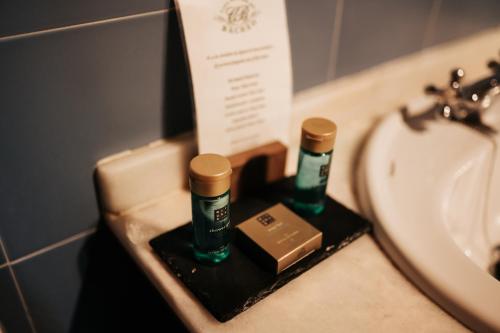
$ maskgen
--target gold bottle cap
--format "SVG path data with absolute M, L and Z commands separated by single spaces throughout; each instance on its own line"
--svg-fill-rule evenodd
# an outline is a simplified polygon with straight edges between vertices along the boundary
M 332 150 L 335 142 L 337 127 L 335 123 L 325 118 L 309 118 L 304 121 L 302 125 L 301 147 L 309 151 L 316 153 L 324 153 Z
M 191 191 L 201 196 L 210 197 L 218 196 L 226 192 L 230 187 L 231 180 L 230 176 L 232 172 L 231 165 L 228 159 L 220 155 L 214 154 L 202 154 L 195 157 L 191 160 L 189 174 Z

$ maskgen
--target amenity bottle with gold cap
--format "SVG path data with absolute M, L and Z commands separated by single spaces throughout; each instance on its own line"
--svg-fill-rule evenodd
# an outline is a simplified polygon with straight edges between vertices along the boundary
M 192 205 L 193 239 L 194 254 L 196 259 L 207 262 L 217 263 L 225 259 L 229 256 L 229 248 L 231 227 L 230 222 L 230 176 L 232 171 L 230 163 L 228 159 L 222 156 L 215 154 L 201 154 L 191 160 L 189 173 Z
M 294 208 L 299 214 L 307 216 L 316 215 L 320 214 L 324 209 L 325 194 L 330 168 L 337 128 L 335 123 L 327 119 L 321 118 L 311 118 L 304 121 L 302 125 L 301 144 L 297 173 L 295 181 L 294 204 Z

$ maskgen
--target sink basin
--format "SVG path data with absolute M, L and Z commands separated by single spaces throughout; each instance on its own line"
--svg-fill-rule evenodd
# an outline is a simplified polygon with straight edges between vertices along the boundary
M 363 212 L 375 222 L 375 235 L 386 252 L 403 272 L 431 298 L 459 320 L 472 329 L 483 332 L 500 332 L 500 283 L 489 273 L 492 263 L 492 249 L 500 244 L 500 160 L 496 149 L 500 135 L 487 136 L 461 124 L 444 120 L 425 120 L 419 129 L 408 126 L 400 112 L 393 112 L 380 122 L 371 135 L 363 151 L 357 181 L 360 205 Z M 500 129 L 500 103 L 496 102 L 485 115 L 485 121 L 494 128 Z M 424 98 L 415 103 L 410 113 L 419 114 L 429 106 L 428 99 Z

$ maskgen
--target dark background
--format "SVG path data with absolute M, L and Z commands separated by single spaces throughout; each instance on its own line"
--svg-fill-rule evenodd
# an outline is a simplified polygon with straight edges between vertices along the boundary
M 0 2 L 0 235 L 3 245 L 0 252 L 0 320 L 8 332 L 62 332 L 122 331 L 135 328 L 139 331 L 182 331 L 183 327 L 100 221 L 93 180 L 94 163 L 105 156 L 161 138 L 192 130 L 192 115 L 186 72 L 175 11 L 169 9 L 174 4 L 164 0 L 111 0 L 105 1 L 17 0 Z M 287 0 L 295 93 L 395 58 L 497 26 L 500 22 L 500 1 L 490 0 L 317 0 L 311 1 Z

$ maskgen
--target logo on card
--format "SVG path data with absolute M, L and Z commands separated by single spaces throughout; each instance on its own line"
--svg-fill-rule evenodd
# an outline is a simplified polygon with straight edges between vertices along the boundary
M 266 226 L 274 222 L 275 221 L 274 217 L 267 213 L 265 213 L 257 217 L 257 221 L 259 221 L 262 225 Z
M 222 23 L 222 31 L 230 33 L 241 33 L 249 30 L 256 25 L 256 17 L 258 16 L 258 12 L 251 0 L 227 0 L 224 4 L 219 13 L 215 18 L 218 21 Z

